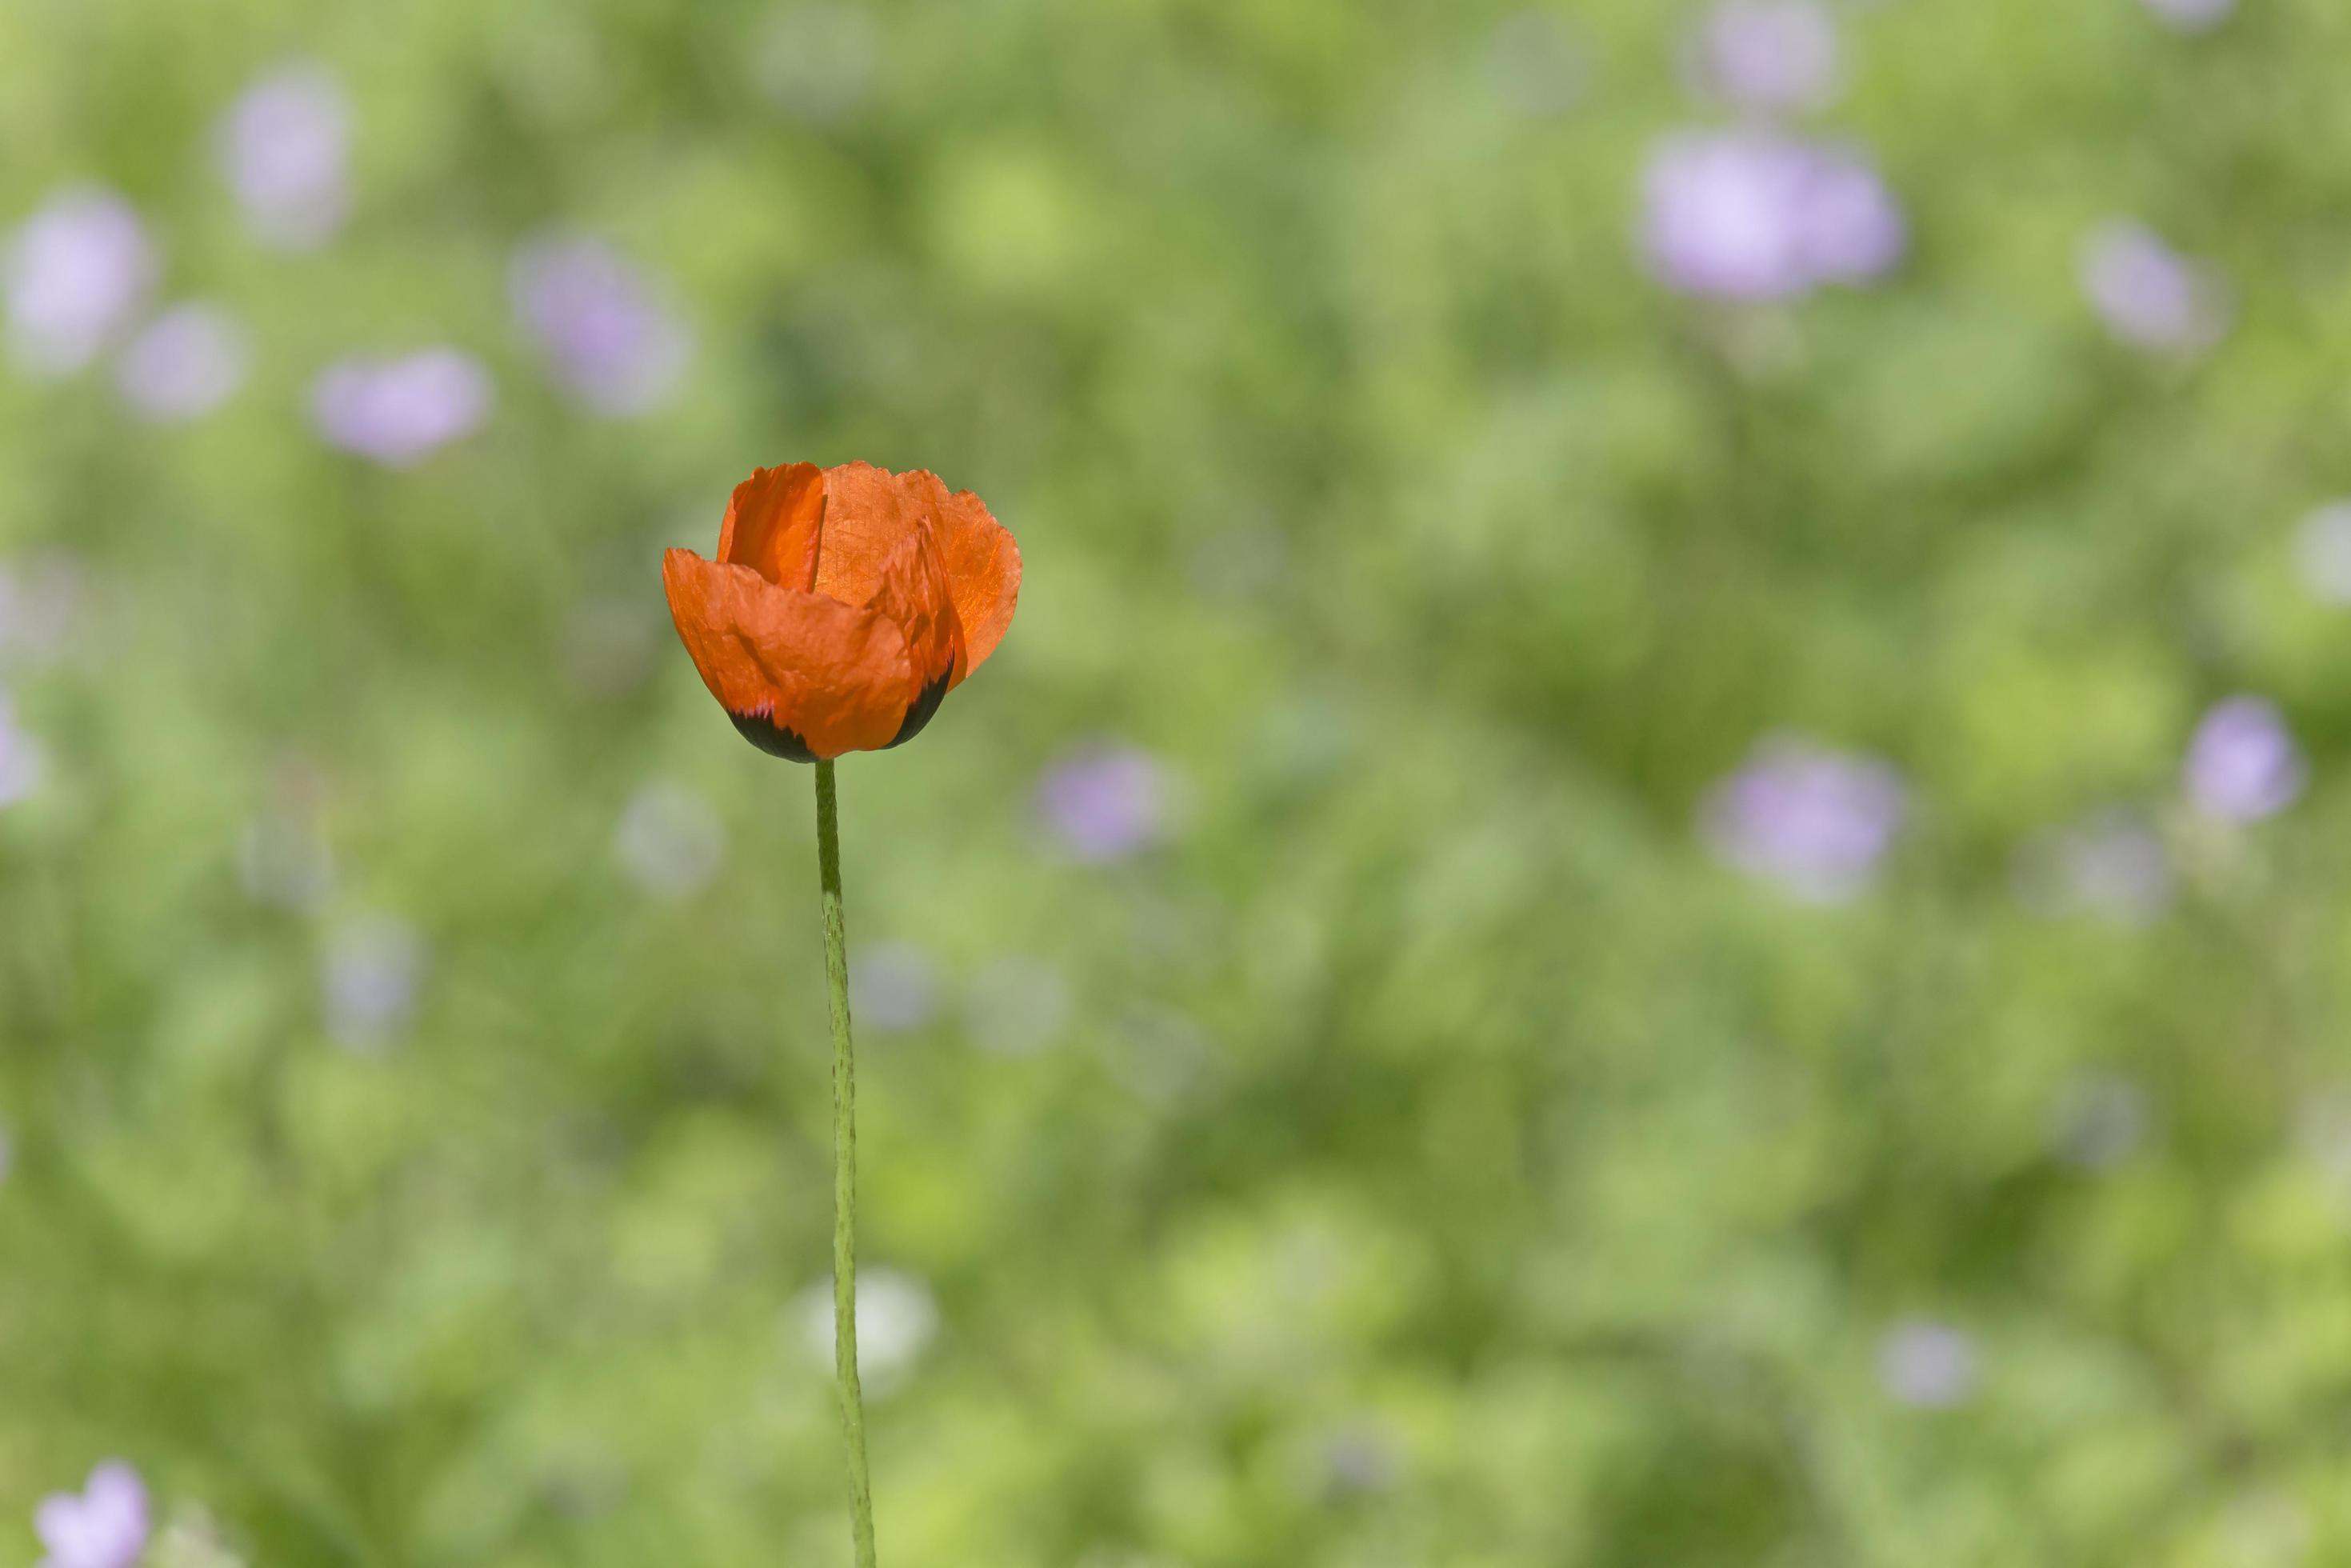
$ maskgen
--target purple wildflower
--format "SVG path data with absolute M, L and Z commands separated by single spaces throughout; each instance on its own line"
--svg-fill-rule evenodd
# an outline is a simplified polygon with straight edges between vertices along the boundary
M 1166 832 L 1171 804 L 1169 781 L 1160 764 L 1147 753 L 1130 746 L 1091 748 L 1065 758 L 1047 773 L 1038 789 L 1038 806 L 1042 821 L 1066 851 L 1080 862 L 1104 862 L 1128 857 L 1159 841 Z
M 546 356 L 561 384 L 590 410 L 613 417 L 650 413 L 674 394 L 691 352 L 691 336 L 640 272 L 608 246 L 593 239 L 550 237 L 535 241 L 518 252 L 511 267 L 510 284 L 514 310 Z
M 59 192 L 18 227 L 0 257 L 0 278 L 6 295 L 10 354 L 22 368 L 37 376 L 63 376 L 80 370 L 96 358 L 136 310 L 152 283 L 157 263 L 141 221 L 125 199 L 103 187 L 84 184 Z
M 1862 283 L 1882 275 L 1897 263 L 1908 242 L 1901 209 L 1872 165 L 1854 149 L 1760 131 L 1682 132 L 1666 139 L 1652 152 L 1645 182 L 1644 240 L 1653 271 L 1667 287 L 1694 295 L 1752 301 L 1796 298 L 1826 283 Z
M 2238 695 L 2220 702 L 2206 714 L 2192 738 L 2183 768 L 2189 800 L 2205 816 L 2222 821 L 2242 823 L 2268 818 L 2286 810 L 2303 792 L 2308 781 L 2308 765 L 2275 706 L 2256 696 Z
M 1829 750 L 1793 737 L 1773 737 L 1759 744 L 1740 771 L 1711 792 L 1702 810 L 1702 833 L 1723 861 L 1806 902 L 1826 904 L 1848 902 L 1869 888 L 1907 817 L 1907 794 L 1897 775 L 1883 762 Z
M 1876 171 L 1855 151 L 1840 147 L 1816 147 L 1801 209 L 1802 254 L 1816 278 L 1828 283 L 1862 285 L 1886 274 L 1899 262 L 1908 245 L 1908 230 L 1902 212 Z
M 1760 110 L 1817 110 L 1834 100 L 1842 87 L 1837 27 L 1832 13 L 1817 0 L 1720 0 L 1705 20 L 1691 44 L 1689 68 L 1696 84 L 1704 93 L 1740 108 Z
M 35 1529 L 47 1554 L 41 1568 L 132 1568 L 146 1548 L 151 1530 L 147 1490 L 135 1470 L 123 1461 L 109 1460 L 92 1469 L 82 1491 L 53 1494 L 39 1503 L 35 1515 Z
M 322 978 L 329 1033 L 340 1047 L 358 1052 L 376 1052 L 392 1044 L 408 1025 L 426 964 L 425 946 L 418 934 L 402 921 L 379 916 L 353 921 L 333 934 L 323 960 Z
M 348 358 L 330 366 L 312 383 L 311 408 L 315 425 L 329 444 L 390 467 L 414 465 L 442 445 L 469 434 L 487 418 L 495 397 L 489 375 L 478 361 L 456 349 L 437 347 L 391 359 Z
M 153 320 L 129 345 L 116 369 L 119 392 L 134 412 L 155 423 L 191 422 L 209 413 L 233 395 L 245 380 L 250 357 L 246 334 L 235 319 L 213 306 L 193 303 L 176 306 Z
M 1908 1320 L 1893 1325 L 1879 1341 L 1877 1358 L 1880 1385 L 1898 1402 L 1918 1408 L 1941 1409 L 1962 1404 L 1973 1392 L 1980 1376 L 1977 1352 L 1970 1337 L 1949 1324 L 1925 1320 Z
M 254 82 L 224 116 L 214 136 L 217 160 L 254 235 L 265 244 L 287 250 L 312 250 L 329 241 L 343 224 L 350 205 L 347 168 L 350 129 L 350 107 L 337 77 L 314 62 L 280 66 Z
M 616 831 L 615 851 L 624 872 L 638 887 L 660 899 L 676 901 L 689 897 L 708 883 L 723 860 L 726 840 L 724 823 L 705 795 L 682 784 L 662 783 L 645 788 L 626 805 Z
M 2127 346 L 2152 350 L 2197 350 L 2213 346 L 2226 332 L 2231 312 L 2226 290 L 2205 268 L 2183 256 L 2149 228 L 2135 221 L 2116 219 L 2099 225 L 2084 242 L 2079 261 L 2080 287 L 2114 337 Z
M 2237 0 L 2140 0 L 2146 9 L 2158 20 L 2180 32 L 2201 32 L 2216 27 L 2234 12 Z

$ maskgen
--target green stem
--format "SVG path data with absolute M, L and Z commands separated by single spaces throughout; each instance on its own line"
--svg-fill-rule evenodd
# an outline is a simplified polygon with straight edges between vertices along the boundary
M 834 762 L 823 759 L 814 764 L 822 913 L 833 1046 L 835 1188 L 834 1269 L 835 1362 L 849 1470 L 856 1568 L 875 1568 L 876 1552 L 857 1354 L 855 1317 L 855 1166 L 854 1065 L 848 994 Z

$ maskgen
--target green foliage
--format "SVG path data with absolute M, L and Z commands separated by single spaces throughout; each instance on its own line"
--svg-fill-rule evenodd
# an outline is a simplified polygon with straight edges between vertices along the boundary
M 120 1454 L 178 1520 L 168 1563 L 434 1568 L 846 1563 L 848 1529 L 826 1354 L 805 1309 L 828 1279 L 828 1057 L 809 773 L 753 753 L 708 701 L 664 621 L 659 549 L 711 545 L 726 489 L 754 465 L 804 458 L 930 467 L 986 497 L 1024 548 L 1023 607 L 1001 653 L 912 747 L 841 764 L 850 943 L 926 952 L 946 1005 L 861 1043 L 865 1258 L 935 1303 L 936 1335 L 872 1390 L 882 1558 L 894 1568 L 2281 1566 L 2351 1556 L 2337 1428 L 2351 1385 L 2351 992 L 2340 867 L 2351 867 L 2351 623 L 2293 581 L 2294 520 L 2351 481 L 2345 448 L 2350 16 L 2333 0 L 2264 0 L 2209 37 L 2168 34 L 2125 0 L 1927 0 L 1849 9 L 1850 94 L 1823 122 L 1874 149 L 1913 223 L 1913 255 L 1881 287 L 1740 312 L 1670 298 L 1644 275 L 1633 235 L 1644 148 L 1696 120 L 1675 63 L 1689 10 L 1643 0 L 1562 5 L 1587 67 L 1572 105 L 1531 115 L 1495 91 L 1497 5 L 1322 0 L 1002 0 L 808 13 L 749 4 L 15 0 L 0 12 L 0 216 L 96 178 L 136 203 L 163 251 L 164 296 L 221 300 L 254 334 L 253 378 L 219 414 L 181 430 L 130 419 L 104 367 L 62 382 L 0 377 L 0 560 L 79 562 L 68 656 L 5 674 L 48 775 L 0 834 L 0 1558 L 27 1559 L 34 1503 Z M 1693 827 L 1705 790 L 1780 728 L 1890 758 L 1912 787 L 1913 827 L 1866 898 L 1811 908 L 1718 864 Z M 697 334 L 688 388 L 647 419 L 600 421 L 554 389 L 507 304 L 512 247 L 549 227 L 599 235 L 672 285 Z M 210 163 L 211 125 L 256 72 L 297 51 L 337 70 L 356 107 L 353 220 L 314 256 L 257 249 Z M 485 428 L 403 472 L 333 453 L 308 428 L 308 384 L 331 359 L 444 341 L 482 356 L 499 391 Z M 2142 215 L 2231 279 L 2236 330 L 2189 360 L 2119 349 L 2078 297 L 2074 246 L 2113 212 Z M 2142 927 L 2036 914 L 2011 886 L 2028 836 L 2120 801 L 2151 809 L 2174 853 L 2176 902 Z M 2196 716 L 2237 689 L 2273 695 L 2312 755 L 2311 790 L 2277 821 L 2223 832 L 2170 804 Z M 1099 736 L 1147 747 L 1184 786 L 1167 841 L 1106 866 L 1057 854 L 1031 810 L 1040 769 Z M 423 942 L 414 1015 L 373 1050 L 331 1037 L 319 970 L 358 921 L 394 918 Z M 664 900 L 625 874 L 615 823 L 664 782 L 714 804 L 726 849 L 706 884 Z M 1966 1333 L 1979 1375 L 1949 1409 L 1895 1398 L 1877 1364 L 1888 1333 L 1924 1321 Z M 315 908 L 249 892 L 254 823 L 315 823 L 334 875 Z M 1061 985 L 1036 1050 L 985 1050 L 966 999 Z M 2110 1160 L 2067 1158 L 2072 1116 L 2121 1083 L 2147 1123 Z

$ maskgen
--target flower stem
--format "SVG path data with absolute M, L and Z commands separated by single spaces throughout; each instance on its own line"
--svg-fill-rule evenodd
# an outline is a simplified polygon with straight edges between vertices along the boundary
M 848 994 L 834 763 L 821 759 L 814 764 L 822 915 L 834 1054 L 833 1066 L 835 1183 L 834 1269 L 835 1361 L 849 1472 L 856 1568 L 875 1568 L 876 1552 L 858 1364 L 855 1317 L 855 1171 L 854 1064 Z

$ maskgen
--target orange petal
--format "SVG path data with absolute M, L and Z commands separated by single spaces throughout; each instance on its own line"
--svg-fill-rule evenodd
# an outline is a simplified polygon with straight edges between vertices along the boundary
M 827 497 L 824 473 L 814 465 L 806 463 L 758 470 L 734 490 L 723 521 L 717 556 L 719 563 L 747 565 L 769 582 L 787 589 L 808 591 L 815 580 Z
M 919 487 L 923 507 L 937 517 L 940 548 L 965 642 L 966 664 L 955 677 L 957 682 L 986 660 L 1004 637 L 1016 609 L 1021 573 L 1020 555 L 1012 535 L 998 522 L 977 495 L 967 491 L 950 493 L 935 476 L 924 471 L 905 476 Z
M 904 636 L 888 617 L 872 606 L 849 606 L 825 596 L 772 585 L 747 565 L 709 562 L 688 550 L 673 549 L 664 558 L 664 586 L 678 631 L 712 695 L 738 721 L 765 719 L 819 759 L 891 745 L 908 716 L 913 678 Z
M 929 686 L 946 677 L 960 678 L 965 659 L 964 638 L 933 523 L 925 516 L 893 553 L 870 603 L 899 627 L 906 641 L 916 699 Z
M 883 573 L 900 545 L 913 533 L 922 515 L 922 505 L 909 495 L 901 476 L 863 463 L 853 463 L 823 471 L 827 502 L 822 543 L 812 584 L 815 591 L 851 604 L 865 604 L 879 588 Z

